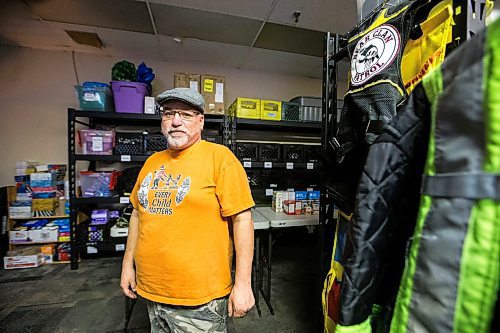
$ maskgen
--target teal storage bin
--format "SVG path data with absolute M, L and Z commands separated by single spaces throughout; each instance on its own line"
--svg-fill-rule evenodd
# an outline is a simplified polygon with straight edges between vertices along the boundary
M 110 86 L 103 87 L 99 86 L 75 86 L 77 93 L 79 101 L 80 109 L 90 111 L 114 111 L 114 107 L 113 96 Z

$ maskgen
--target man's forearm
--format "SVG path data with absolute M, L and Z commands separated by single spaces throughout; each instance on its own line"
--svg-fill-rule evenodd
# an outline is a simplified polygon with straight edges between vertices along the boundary
M 251 278 L 252 264 L 254 245 L 254 228 L 250 210 L 250 209 L 239 213 L 232 216 L 234 242 L 236 254 L 235 286 L 242 285 L 240 286 L 251 285 Z
M 131 216 L 129 223 L 128 234 L 126 249 L 123 260 L 123 265 L 133 265 L 134 261 L 134 257 L 135 249 L 138 237 L 139 222 L 139 218 L 138 211 L 134 209 Z

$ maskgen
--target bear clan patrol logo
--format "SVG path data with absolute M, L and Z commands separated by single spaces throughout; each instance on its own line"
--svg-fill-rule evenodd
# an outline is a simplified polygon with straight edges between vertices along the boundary
M 351 64 L 351 84 L 355 86 L 360 85 L 366 82 L 386 68 L 394 61 L 400 49 L 401 39 L 399 32 L 392 25 L 381 25 L 364 36 L 359 40 L 354 49 Z

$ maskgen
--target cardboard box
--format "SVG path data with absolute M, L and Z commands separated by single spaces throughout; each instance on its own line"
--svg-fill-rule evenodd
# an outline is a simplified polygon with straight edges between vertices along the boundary
M 205 100 L 205 114 L 209 114 L 224 115 L 225 113 L 225 79 L 223 76 L 205 75 L 201 75 L 201 92 Z
M 30 205 L 28 206 L 9 206 L 9 214 L 10 218 L 14 219 L 17 218 L 30 218 L 32 215 L 32 209 L 31 205 L 29 201 L 25 201 Z
M 283 191 L 273 191 L 272 203 L 272 207 L 273 211 L 278 212 L 283 212 Z
M 14 230 L 15 231 L 9 231 L 9 241 L 10 243 L 23 242 L 28 242 L 29 240 L 28 230 L 22 230 L 18 231 Z
M 43 264 L 50 264 L 54 263 L 53 256 L 54 258 L 54 254 L 43 254 L 42 252 L 41 257 L 42 255 L 42 260 Z
M 308 191 L 307 194 L 309 200 L 320 200 L 320 191 Z
M 43 262 L 42 256 L 40 253 L 35 255 L 19 256 L 8 256 L 4 257 L 4 269 L 13 269 L 28 268 L 32 268 L 40 266 Z
M 307 200 L 307 196 L 308 192 L 304 191 L 296 191 L 295 194 L 295 200 Z
M 51 255 L 55 253 L 55 244 L 45 244 L 47 245 L 40 246 L 40 251 L 42 254 Z
M 295 215 L 295 206 L 296 202 L 293 200 L 288 200 L 284 201 L 284 212 L 288 215 Z
M 303 213 L 302 211 L 303 203 L 302 201 L 295 201 L 295 215 L 302 215 Z
M 193 90 L 200 92 L 200 87 L 201 77 L 199 74 L 179 73 L 174 73 L 174 88 L 181 87 L 191 88 Z
M 34 242 L 57 242 L 58 240 L 58 231 L 57 227 L 54 227 L 50 228 L 45 228 L 39 229 L 29 230 L 29 238 Z

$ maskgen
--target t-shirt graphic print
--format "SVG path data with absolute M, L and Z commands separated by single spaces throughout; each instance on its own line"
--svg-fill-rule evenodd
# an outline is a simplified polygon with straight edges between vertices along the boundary
M 175 192 L 175 206 L 180 205 L 188 193 L 191 185 L 191 180 L 189 176 L 183 178 L 182 174 L 173 174 L 166 171 L 165 165 L 162 165 L 159 169 L 152 172 L 149 172 L 142 182 L 138 191 L 138 200 L 140 204 L 140 210 L 143 212 L 148 212 L 149 214 L 162 215 L 173 215 L 173 210 L 172 201 Z M 148 197 L 150 191 L 153 191 L 152 199 L 150 204 Z

